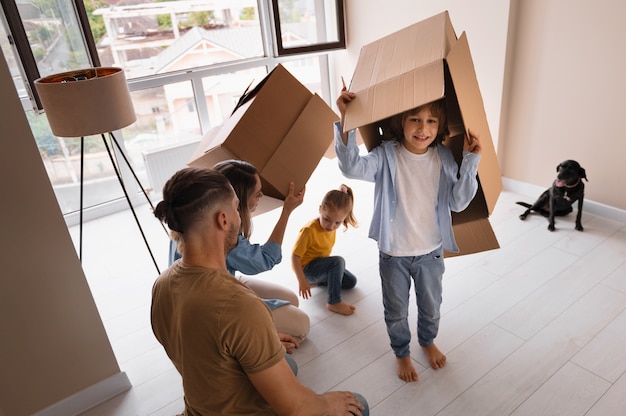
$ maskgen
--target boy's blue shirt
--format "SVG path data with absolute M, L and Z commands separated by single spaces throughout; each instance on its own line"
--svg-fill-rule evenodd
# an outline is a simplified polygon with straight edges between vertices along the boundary
M 402 144 L 396 141 L 385 141 L 366 155 L 360 157 L 355 130 L 349 130 L 347 146 L 342 143 L 340 122 L 336 122 L 334 126 L 335 149 L 339 162 L 339 167 L 346 178 L 366 180 L 375 183 L 374 208 L 368 236 L 377 241 L 381 252 L 390 252 L 390 223 L 395 219 L 397 204 L 396 182 L 397 156 L 395 147 Z M 459 252 L 452 228 L 451 211 L 460 212 L 470 204 L 478 189 L 477 169 L 481 156 L 463 150 L 463 159 L 459 169 L 450 149 L 440 144 L 436 146 L 441 161 L 441 171 L 438 195 L 437 214 L 439 228 L 442 236 L 442 248 L 450 252 Z M 461 174 L 457 180 L 457 173 Z

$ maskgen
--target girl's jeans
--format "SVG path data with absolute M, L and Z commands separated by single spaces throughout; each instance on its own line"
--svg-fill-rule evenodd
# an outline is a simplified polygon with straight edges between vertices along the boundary
M 353 288 L 356 285 L 357 279 L 352 273 L 345 269 L 345 260 L 339 256 L 331 256 L 318 258 L 310 262 L 304 267 L 303 271 L 306 277 L 309 282 L 328 286 L 328 304 L 335 304 L 341 302 L 341 290 Z
M 407 357 L 410 353 L 409 347 L 411 336 L 408 321 L 409 293 L 412 278 L 414 282 L 418 315 L 417 331 L 419 344 L 424 347 L 431 345 L 437 335 L 440 317 L 440 307 L 442 300 L 442 277 L 445 269 L 442 250 L 440 247 L 429 254 L 418 256 L 394 257 L 379 251 L 379 267 L 381 279 L 384 310 L 384 315 L 391 346 L 397 358 Z

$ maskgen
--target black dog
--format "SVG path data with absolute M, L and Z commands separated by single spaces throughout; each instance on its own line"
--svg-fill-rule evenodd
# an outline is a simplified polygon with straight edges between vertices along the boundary
M 579 163 L 573 160 L 567 160 L 557 165 L 557 176 L 551 188 L 543 192 L 533 205 L 523 202 L 516 202 L 528 209 L 518 217 L 524 221 L 531 211 L 535 211 L 548 218 L 549 220 L 548 230 L 555 231 L 555 216 L 565 216 L 573 211 L 572 205 L 578 200 L 577 218 L 575 226 L 576 230 L 583 231 L 581 220 L 584 196 L 584 184 L 581 179 L 587 180 L 585 169 L 581 167 Z

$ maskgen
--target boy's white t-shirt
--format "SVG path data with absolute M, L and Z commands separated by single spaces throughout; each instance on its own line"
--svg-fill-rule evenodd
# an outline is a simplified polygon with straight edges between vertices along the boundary
M 437 212 L 437 204 L 441 165 L 439 155 L 435 148 L 429 147 L 427 152 L 423 154 L 414 154 L 407 150 L 404 145 L 396 146 L 398 161 L 396 176 L 397 204 L 396 215 L 391 224 L 390 231 L 391 250 L 385 254 L 396 256 L 417 256 L 430 253 L 441 245 L 442 239 L 438 225 Z

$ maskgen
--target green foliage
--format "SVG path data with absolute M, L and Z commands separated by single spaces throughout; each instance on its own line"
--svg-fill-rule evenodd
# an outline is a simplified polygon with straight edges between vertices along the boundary
M 201 12 L 192 12 L 189 16 L 187 22 L 189 26 L 198 26 L 202 27 L 207 25 L 214 20 L 214 15 L 213 11 L 203 11 Z
M 37 62 L 38 62 L 44 58 L 45 52 L 44 48 L 40 46 L 31 46 L 31 48 L 33 55 Z
M 246 7 L 244 8 L 243 8 L 239 16 L 240 21 L 241 20 L 256 20 L 255 8 L 251 7 Z
M 89 23 L 94 40 L 95 43 L 97 44 L 100 39 L 106 34 L 106 30 L 103 17 L 94 15 L 93 13 L 96 9 L 109 7 L 103 0 L 84 0 L 84 3 Z
M 25 113 L 40 153 L 42 157 L 51 157 L 62 156 L 63 154 L 59 141 L 63 140 L 70 155 L 80 155 L 80 138 L 58 138 L 52 134 L 45 114 L 37 114 L 30 111 Z M 106 151 L 100 135 L 91 137 L 86 137 L 84 141 L 85 148 L 84 151 L 93 153 Z
M 38 26 L 36 30 L 38 38 L 45 44 L 51 37 L 51 32 L 44 26 Z
M 161 30 L 167 30 L 172 29 L 172 22 L 171 17 L 168 13 L 163 15 L 157 15 L 157 21 L 158 25 Z
M 161 30 L 168 30 L 172 29 L 172 25 L 171 16 L 168 14 L 164 14 L 162 15 L 158 15 L 157 17 L 157 21 L 158 25 Z M 154 0 L 154 3 L 164 2 L 170 0 Z
M 46 119 L 44 115 L 36 115 L 33 111 L 26 112 L 28 121 L 41 155 L 50 157 L 61 154 L 61 149 L 55 136 L 51 132 Z
M 296 9 L 294 0 L 284 0 L 279 3 L 279 13 L 280 19 L 282 23 L 288 23 L 299 22 L 301 19 L 301 15 Z

